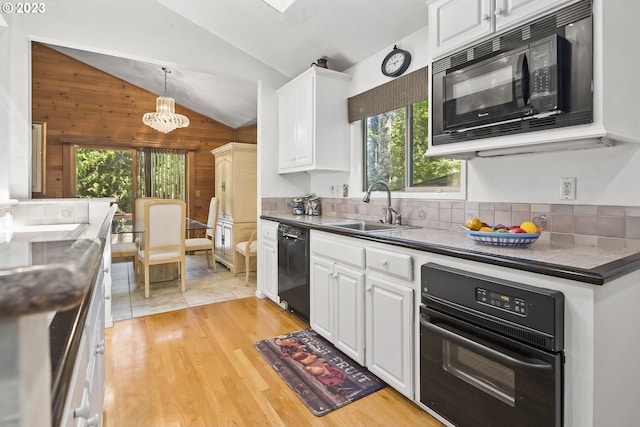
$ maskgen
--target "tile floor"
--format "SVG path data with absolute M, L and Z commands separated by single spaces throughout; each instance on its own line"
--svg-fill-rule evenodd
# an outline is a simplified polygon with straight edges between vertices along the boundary
M 217 264 L 217 272 L 213 272 L 212 268 L 208 267 L 204 252 L 186 256 L 186 293 L 181 293 L 179 287 L 179 280 L 151 283 L 149 300 L 144 298 L 144 285 L 136 287 L 133 271 L 133 265 L 131 260 L 114 260 L 112 264 L 112 315 L 114 321 L 138 317 L 234 299 L 254 296 L 256 291 L 256 273 L 252 272 L 248 283 L 244 281 L 245 277 L 244 272 L 235 276 L 223 265 Z

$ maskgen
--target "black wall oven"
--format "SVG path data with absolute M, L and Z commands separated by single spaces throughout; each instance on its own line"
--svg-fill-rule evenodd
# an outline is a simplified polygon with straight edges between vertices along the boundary
M 432 67 L 432 145 L 440 145 L 455 142 L 589 123 L 593 121 L 593 52 L 591 0 L 584 0 L 562 10 L 465 50 L 435 62 Z
M 559 292 L 491 278 L 429 263 L 422 266 L 422 302 L 420 318 L 420 402 L 459 427 L 557 427 L 563 424 L 564 296 Z

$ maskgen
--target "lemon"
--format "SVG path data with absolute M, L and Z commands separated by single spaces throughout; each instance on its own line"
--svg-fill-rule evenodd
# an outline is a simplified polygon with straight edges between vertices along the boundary
M 466 227 L 471 230 L 475 231 L 479 230 L 482 226 L 482 222 L 479 218 L 475 217 L 473 217 L 466 221 Z
M 526 233 L 531 234 L 535 234 L 539 232 L 538 228 L 535 223 L 534 223 L 530 221 L 524 221 L 520 226 L 520 228 L 524 230 Z
M 484 232 L 490 232 L 492 233 L 496 231 L 491 227 L 482 227 L 477 231 Z

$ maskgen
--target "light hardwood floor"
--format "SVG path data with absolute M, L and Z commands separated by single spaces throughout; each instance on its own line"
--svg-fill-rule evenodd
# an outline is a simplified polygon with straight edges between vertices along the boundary
M 147 316 L 117 321 L 106 333 L 106 371 L 107 381 L 105 402 L 104 427 L 202 427 L 225 426 L 413 426 L 442 427 L 441 423 L 389 387 L 320 417 L 314 416 L 252 346 L 255 341 L 309 327 L 307 325 L 269 300 L 248 297 Z

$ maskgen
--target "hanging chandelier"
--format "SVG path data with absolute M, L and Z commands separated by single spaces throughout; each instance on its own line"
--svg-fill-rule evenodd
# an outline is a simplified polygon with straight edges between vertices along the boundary
M 166 96 L 166 86 L 167 74 L 172 72 L 163 66 L 164 76 L 164 96 L 159 96 L 156 101 L 156 111 L 154 112 L 145 113 L 142 120 L 145 125 L 147 125 L 160 132 L 167 133 L 177 128 L 183 128 L 189 126 L 190 123 L 188 118 L 183 115 L 175 113 L 175 102 L 173 98 Z

